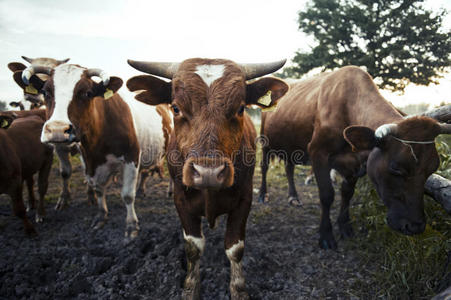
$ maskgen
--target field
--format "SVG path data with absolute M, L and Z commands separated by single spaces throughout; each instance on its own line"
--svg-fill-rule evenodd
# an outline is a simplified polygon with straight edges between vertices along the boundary
M 270 198 L 267 204 L 256 203 L 260 179 L 260 167 L 256 168 L 254 183 L 254 201 L 248 221 L 243 263 L 248 291 L 252 299 L 428 299 L 439 291 L 451 285 L 451 219 L 432 199 L 425 199 L 429 224 L 425 234 L 414 237 L 406 237 L 391 231 L 385 223 L 384 208 L 367 181 L 362 182 L 351 206 L 351 215 L 356 236 L 349 240 L 339 239 L 335 222 L 334 231 L 339 243 L 338 251 L 322 250 L 317 246 L 320 207 L 316 185 L 304 185 L 304 179 L 309 170 L 307 166 L 296 166 L 296 186 L 304 204 L 301 208 L 291 207 L 287 201 L 287 184 L 282 163 L 276 161 L 271 166 L 268 176 Z M 126 211 L 119 195 L 119 183 L 112 183 L 107 194 L 109 220 L 102 230 L 94 231 L 89 227 L 96 210 L 87 204 L 86 190 L 78 158 L 73 156 L 74 173 L 71 182 L 73 197 L 70 207 L 60 212 L 53 210 L 61 185 L 56 162 L 52 171 L 46 205 L 47 213 L 44 223 L 35 225 L 40 236 L 30 239 L 25 236 L 21 222 L 12 215 L 7 198 L 1 198 L 0 207 L 0 299 L 68 299 L 179 299 L 186 269 L 182 230 L 172 200 L 166 196 L 168 179 L 151 178 L 147 184 L 147 197 L 136 199 L 136 208 L 141 228 L 139 237 L 131 244 L 123 244 Z M 207 242 L 201 262 L 202 292 L 203 299 L 228 299 L 229 265 L 223 248 L 224 222 L 223 217 L 217 229 L 211 231 L 204 223 L 204 232 Z M 340 194 L 336 192 L 336 198 L 331 215 L 336 221 Z M 34 212 L 29 212 L 29 217 L 34 219 Z

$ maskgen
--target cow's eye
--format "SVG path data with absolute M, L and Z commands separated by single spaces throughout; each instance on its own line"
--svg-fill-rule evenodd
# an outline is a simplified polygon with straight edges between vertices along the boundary
M 240 115 L 241 116 L 243 114 L 245 107 L 244 105 L 241 105 L 237 112 L 239 116 Z
M 180 109 L 174 104 L 173 103 L 172 107 L 174 114 L 177 115 L 180 113 Z
M 88 90 L 89 91 L 85 91 L 83 94 L 84 97 L 88 98 L 92 98 L 93 96 L 93 95 L 92 91 Z
M 40 93 L 44 96 L 42 97 L 47 97 L 48 93 L 44 90 L 41 90 Z

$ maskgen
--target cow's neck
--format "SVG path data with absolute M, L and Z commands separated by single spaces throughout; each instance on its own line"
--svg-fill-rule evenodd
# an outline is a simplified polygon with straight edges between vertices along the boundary
M 97 147 L 99 143 L 101 138 L 101 134 L 105 126 L 105 112 L 103 100 L 94 99 L 88 109 L 86 109 L 83 115 L 83 119 L 80 125 L 81 132 L 83 137 L 82 142 L 83 147 L 89 151 L 94 151 Z

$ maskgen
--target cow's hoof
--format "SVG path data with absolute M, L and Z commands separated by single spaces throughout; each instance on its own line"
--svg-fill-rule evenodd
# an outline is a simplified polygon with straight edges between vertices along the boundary
M 38 214 L 36 214 L 35 218 L 35 222 L 38 223 L 42 223 L 43 221 L 43 216 L 42 216 Z
M 231 291 L 231 300 L 246 300 L 250 299 L 248 293 L 245 291 Z
M 200 289 L 198 288 L 194 288 L 196 289 L 185 289 L 183 290 L 181 299 L 184 300 L 196 300 L 200 299 Z
M 59 198 L 54 208 L 57 212 L 58 211 L 65 209 L 67 206 L 68 208 L 68 202 L 67 200 L 63 198 Z
M 263 194 L 260 194 L 258 198 L 258 203 L 265 203 L 269 202 L 269 194 L 267 193 Z
M 320 238 L 319 243 L 320 248 L 327 250 L 336 250 L 337 248 L 337 244 L 333 236 L 332 237 L 327 239 L 325 238 Z
M 140 228 L 137 222 L 132 223 L 134 224 L 128 224 L 124 235 L 124 242 L 128 243 L 133 240 L 138 236 Z
M 340 225 L 339 223 L 339 228 L 340 236 L 345 239 L 350 238 L 352 238 L 354 235 L 354 233 L 352 225 L 348 223 L 347 223 Z
M 93 221 L 91 225 L 91 226 L 93 229 L 94 230 L 98 230 L 104 227 L 105 223 L 106 225 L 107 218 L 101 217 L 96 217 Z
M 173 194 L 172 191 L 168 191 L 167 194 L 168 199 L 169 198 L 172 197 Z
M 300 207 L 304 205 L 303 204 L 301 200 L 296 196 L 297 197 L 293 196 L 289 196 L 288 199 L 288 203 L 292 206 L 296 207 Z

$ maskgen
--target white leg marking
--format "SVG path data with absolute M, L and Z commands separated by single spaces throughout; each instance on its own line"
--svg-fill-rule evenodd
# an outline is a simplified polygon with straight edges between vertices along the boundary
M 183 230 L 184 239 L 187 241 L 190 241 L 195 244 L 195 245 L 200 251 L 201 256 L 203 252 L 203 251 L 205 247 L 205 238 L 203 234 L 201 233 L 202 238 L 193 237 L 195 236 L 186 235 L 185 231 Z
M 208 86 L 209 86 L 217 79 L 222 77 L 224 72 L 225 66 L 223 65 L 200 65 L 196 67 L 196 71 L 195 73 L 199 75 L 207 85 Z
M 233 246 L 226 250 L 226 254 L 229 259 L 230 260 L 234 259 L 236 255 L 235 252 L 244 248 L 244 241 L 240 240 L 239 239 L 238 243 L 234 244 Z
M 134 221 L 137 222 L 138 220 L 134 207 L 134 202 L 136 191 L 136 187 L 138 175 L 138 167 L 132 162 L 125 164 L 123 170 L 123 184 L 121 192 L 121 196 L 124 201 L 126 205 L 127 210 L 127 214 L 126 223 L 130 223 Z M 125 201 L 126 197 L 130 198 L 131 202 Z
M 226 254 L 230 262 L 231 266 L 231 270 L 230 285 L 231 289 L 244 289 L 245 284 L 245 280 L 242 271 L 242 265 L 241 260 L 237 261 L 236 255 L 237 257 L 237 251 L 243 251 L 244 247 L 244 241 L 240 240 L 230 248 L 226 250 Z

